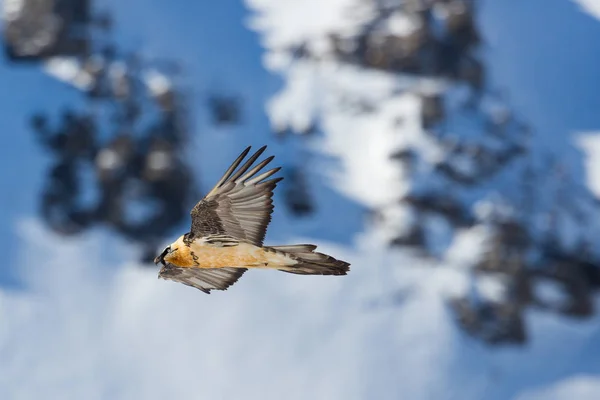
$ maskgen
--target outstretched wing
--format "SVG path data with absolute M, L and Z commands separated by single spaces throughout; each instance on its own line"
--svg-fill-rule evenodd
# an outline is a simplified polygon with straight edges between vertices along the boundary
M 271 156 L 249 169 L 252 165 L 265 150 L 267 146 L 263 146 L 238 169 L 237 168 L 250 151 L 250 147 L 246 148 L 228 169 L 212 190 L 191 210 L 192 222 L 191 233 L 194 238 L 207 237 L 213 235 L 227 235 L 261 247 L 273 210 L 272 195 L 277 183 L 284 178 L 267 179 L 277 172 L 281 168 L 274 168 L 259 174 L 259 172 L 275 157 Z
M 245 268 L 235 268 L 231 267 L 223 268 L 181 268 L 169 263 L 168 263 L 159 271 L 159 278 L 182 283 L 189 286 L 197 288 L 205 293 L 210 294 L 210 290 L 225 290 L 239 279 L 247 269 Z

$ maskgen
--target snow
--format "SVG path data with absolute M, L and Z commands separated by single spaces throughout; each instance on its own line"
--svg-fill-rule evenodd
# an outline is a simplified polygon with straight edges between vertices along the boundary
M 319 249 L 352 261 L 352 273 L 343 279 L 320 277 L 299 277 L 271 271 L 253 271 L 228 291 L 201 297 L 196 290 L 156 279 L 156 271 L 118 260 L 131 258 L 131 249 L 114 239 L 93 233 L 68 242 L 53 236 L 35 220 L 23 220 L 18 228 L 22 251 L 17 265 L 28 287 L 27 291 L 0 291 L 0 313 L 3 323 L 0 329 L 0 397 L 30 399 L 44 397 L 129 399 L 134 398 L 219 398 L 362 399 L 366 398 L 393 399 L 403 396 L 413 399 L 507 399 L 524 389 L 539 386 L 552 376 L 567 377 L 573 369 L 581 369 L 582 345 L 597 340 L 598 319 L 575 325 L 539 314 L 532 333 L 535 338 L 529 348 L 492 351 L 463 336 L 453 325 L 443 299 L 458 282 L 452 272 L 437 273 L 404 254 L 383 252 L 377 241 L 366 236 L 357 241 L 355 250 L 320 242 Z M 412 285 L 412 290 L 397 303 L 388 304 L 384 301 L 398 285 Z M 394 270 L 395 276 L 381 276 L 387 265 L 415 266 Z M 115 263 L 100 262 L 108 247 Z M 382 299 L 376 309 L 365 307 L 372 299 Z M 543 365 L 553 365 L 533 375 L 529 372 Z M 311 238 L 297 237 L 292 242 L 305 242 Z
M 572 0 L 575 2 L 579 4 L 583 11 L 587 12 L 588 13 L 596 18 L 600 19 L 600 1 L 596 0 Z
M 365 312 L 360 300 L 371 279 L 366 260 L 335 246 L 322 245 L 320 249 L 354 261 L 356 272 L 345 280 L 312 277 L 302 280 L 280 273 L 249 274 L 229 292 L 200 297 L 195 290 L 157 280 L 155 271 L 142 269 L 132 264 L 109 266 L 97 263 L 106 246 L 118 244 L 112 240 L 99 241 L 96 235 L 67 243 L 51 235 L 35 221 L 27 220 L 19 226 L 19 235 L 27 251 L 19 262 L 29 287 L 28 293 L 0 292 L 0 313 L 3 317 L 0 347 L 4 360 L 0 365 L 0 397 L 37 398 L 41 392 L 48 398 L 195 398 L 199 395 L 214 398 L 238 398 L 242 393 L 249 398 L 362 398 L 383 383 L 395 380 L 394 365 L 402 366 L 407 384 L 407 393 L 417 393 L 432 379 L 412 368 L 415 362 L 433 366 L 445 346 L 443 341 L 432 347 L 416 341 L 423 330 L 400 329 L 404 323 L 410 326 L 410 314 L 424 311 L 420 302 L 411 303 L 412 311 L 391 324 L 390 313 L 400 316 L 394 308 L 375 313 Z M 387 375 L 363 374 L 383 363 L 392 368 Z M 445 314 L 441 302 L 431 304 L 429 312 L 432 316 Z M 127 249 L 117 245 L 113 252 L 127 256 Z M 410 341 L 417 345 L 416 351 L 406 351 Z M 430 336 L 436 331 L 435 320 L 431 320 Z M 405 337 L 408 342 L 396 341 L 395 334 Z M 382 342 L 388 343 L 393 349 L 381 347 Z M 407 354 L 398 358 L 394 354 Z
M 348 35 L 355 33 L 364 21 L 368 20 L 373 11 L 374 5 L 357 0 L 335 0 L 324 2 L 316 0 L 275 2 L 268 0 L 251 0 L 247 2 L 250 8 L 262 10 L 260 14 L 254 14 L 250 20 L 249 24 L 253 29 L 265 32 L 263 42 L 268 48 L 283 49 L 307 42 L 309 49 L 319 50 L 322 38 L 333 32 L 342 32 Z M 313 11 L 318 8 L 318 13 Z
M 556 309 L 563 309 L 569 299 L 565 296 L 564 289 L 556 282 L 549 279 L 540 279 L 535 284 L 533 288 L 533 295 L 544 305 Z
M 93 392 L 102 398 L 194 398 L 200 392 L 202 396 L 233 398 L 244 392 L 255 398 L 265 389 L 267 398 L 282 398 L 290 387 L 297 387 L 291 398 L 307 398 L 309 392 L 326 393 L 330 390 L 334 398 L 349 397 L 353 388 L 343 384 L 346 374 L 356 368 L 352 352 L 345 352 L 357 336 L 344 336 L 342 327 L 347 324 L 348 313 L 360 306 L 354 302 L 342 303 L 354 286 L 336 278 L 328 280 L 309 278 L 300 282 L 285 274 L 250 274 L 237 284 L 236 291 L 200 297 L 198 291 L 157 280 L 155 271 L 130 264 L 109 266 L 98 263 L 106 245 L 116 245 L 114 240 L 98 241 L 98 234 L 66 243 L 50 234 L 34 220 L 23 221 L 19 229 L 24 248 L 30 249 L 19 263 L 29 287 L 29 293 L 0 292 L 0 313 L 3 317 L 1 349 L 5 356 L 0 364 L 0 398 L 12 398 L 10 388 L 20 388 L 20 398 L 35 398 L 41 391 L 49 398 L 88 398 Z M 355 259 L 340 249 L 323 245 L 320 249 Z M 112 249 L 127 258 L 127 249 L 122 245 Z M 319 365 L 329 371 L 311 369 L 309 365 Z M 290 360 L 300 357 L 295 367 L 290 367 Z M 276 370 L 282 371 L 273 382 L 271 377 Z M 65 379 L 77 382 L 65 388 Z M 249 297 L 256 290 L 260 295 Z
M 524 394 L 517 397 L 516 400 L 566 400 L 575 398 L 579 400 L 593 400 L 597 399 L 600 392 L 600 382 L 596 376 L 590 375 L 580 375 L 559 382 L 546 389 L 528 391 Z
M 424 221 L 426 248 L 431 259 L 415 254 L 411 266 L 424 270 L 430 262 L 437 270 L 419 278 L 426 281 L 427 288 L 399 272 L 406 264 L 390 266 L 394 272 L 381 273 L 383 281 L 392 276 L 406 287 L 417 287 L 443 298 L 465 293 L 470 284 L 479 297 L 496 302 L 510 296 L 506 279 L 487 275 L 471 276 L 469 272 L 482 258 L 495 231 L 494 225 L 521 219 L 531 222 L 531 235 L 536 243 L 543 241 L 545 232 L 552 232 L 563 251 L 574 251 L 584 241 L 594 241 L 600 231 L 600 216 L 588 189 L 576 173 L 580 160 L 568 135 L 556 127 L 546 130 L 548 123 L 534 125 L 535 133 L 522 119 L 523 113 L 511 111 L 507 88 L 485 87 L 478 109 L 465 106 L 473 95 L 469 88 L 429 79 L 422 80 L 364 68 L 337 61 L 328 47 L 322 44 L 332 32 L 348 38 L 373 15 L 366 12 L 362 22 L 350 19 L 330 25 L 330 29 L 315 29 L 312 21 L 300 19 L 280 28 L 281 18 L 277 18 L 289 4 L 248 1 L 256 13 L 252 27 L 261 33 L 265 47 L 265 66 L 284 79 L 283 86 L 270 102 L 267 111 L 276 130 L 289 129 L 301 134 L 314 124 L 322 134 L 311 142 L 315 149 L 340 161 L 326 178 L 336 190 L 376 211 L 368 234 L 381 244 L 409 231 L 417 218 Z M 484 350 L 472 352 L 474 359 L 463 360 L 456 375 L 469 376 L 471 385 L 453 384 L 465 391 L 456 396 L 450 388 L 440 398 L 510 398 L 578 368 L 569 362 L 532 373 L 526 373 L 528 367 L 542 365 L 546 350 L 557 344 L 560 330 L 570 324 L 534 310 L 525 316 L 529 340 L 538 349 L 490 352 Z M 405 195 L 425 195 L 445 192 L 478 220 L 478 225 L 470 229 L 455 229 L 443 218 L 429 214 L 417 216 L 412 210 L 397 203 Z M 442 93 L 448 117 L 441 128 L 443 138 L 433 138 L 425 132 L 419 118 L 423 94 Z M 543 302 L 553 305 L 563 304 L 565 294 L 548 282 L 541 282 L 532 289 Z M 508 27 L 491 20 L 500 3 L 484 6 L 483 18 L 492 28 L 484 26 L 484 32 L 494 38 L 499 26 L 504 38 L 515 39 Z M 444 163 L 473 183 L 470 188 L 452 184 L 432 171 L 430 167 Z M 377 34 L 409 34 L 411 26 L 406 20 L 392 18 L 377 26 Z M 494 66 L 499 59 L 493 39 L 483 50 L 487 64 Z M 392 155 L 410 149 L 416 162 L 411 166 L 392 160 Z M 486 374 L 476 370 L 481 358 L 497 358 Z M 423 389 L 404 395 L 408 398 L 439 398 Z M 299 1 L 293 6 L 298 14 L 308 13 L 312 6 Z M 523 366 L 523 375 L 513 375 L 500 365 Z M 303 45 L 310 56 L 294 55 L 291 47 Z M 508 162 L 498 166 L 486 162 L 494 158 L 509 158 Z M 517 91 L 517 105 L 523 102 L 523 94 L 513 84 L 509 89 Z M 535 105 L 535 88 L 530 89 L 528 101 Z M 492 80 L 501 76 L 500 69 L 492 67 Z M 464 344 L 448 352 L 463 351 L 472 344 Z M 394 293 L 394 284 L 385 283 L 386 292 Z M 333 7 L 318 8 L 324 15 L 333 11 Z M 438 354 L 440 364 L 453 356 Z M 524 51 L 535 55 L 533 43 Z M 558 16 L 556 4 L 548 15 Z M 338 3 L 341 15 L 348 7 Z M 549 332 L 539 329 L 544 325 L 551 325 Z M 564 114 L 555 109 L 557 121 Z M 565 193 L 578 193 L 571 199 Z M 376 265 L 385 259 L 378 255 Z M 589 362 L 585 368 L 596 370 Z M 441 335 L 436 339 L 447 340 L 447 336 Z M 427 371 L 431 377 L 439 371 Z M 445 283 L 438 287 L 433 281 Z
M 460 231 L 454 236 L 453 240 L 446 253 L 446 260 L 449 266 L 466 269 L 470 269 L 480 260 L 483 255 L 485 247 L 485 242 L 491 237 L 491 231 L 488 227 L 482 226 L 476 226 L 469 229 L 464 229 Z
M 89 90 L 94 83 L 94 77 L 82 68 L 79 62 L 75 58 L 65 57 L 54 57 L 45 62 L 44 68 L 47 73 L 66 83 L 71 84 L 81 90 Z
M 317 242 L 320 250 L 353 263 L 348 277 L 307 277 L 268 271 L 251 271 L 227 291 L 205 295 L 194 289 L 156 279 L 156 270 L 135 265 L 136 250 L 106 232 L 94 231 L 68 241 L 51 234 L 39 221 L 20 212 L 14 224 L 17 245 L 5 251 L 16 259 L 10 266 L 18 272 L 23 288 L 0 287 L 0 398 L 126 399 L 201 398 L 238 399 L 451 399 L 472 400 L 599 398 L 598 359 L 600 316 L 578 321 L 535 309 L 527 310 L 528 345 L 491 348 L 465 335 L 456 325 L 445 300 L 473 288 L 480 297 L 497 301 L 507 295 L 501 281 L 468 273 L 480 260 L 493 231 L 492 222 L 512 219 L 523 211 L 510 206 L 522 192 L 515 189 L 515 178 L 526 166 L 517 162 L 475 190 L 462 190 L 431 174 L 430 165 L 449 160 L 459 164 L 466 175 L 476 168 L 450 156 L 440 143 L 424 134 L 419 116 L 423 93 L 446 90 L 445 83 L 432 80 L 420 81 L 338 63 L 329 58 L 323 37 L 335 31 L 351 36 L 370 16 L 367 2 L 340 0 L 326 2 L 250 0 L 252 27 L 260 32 L 266 48 L 265 65 L 283 77 L 282 86 L 266 105 L 271 124 L 278 130 L 306 131 L 316 124 L 321 132 L 300 146 L 296 137 L 281 145 L 268 135 L 265 120 L 225 134 L 205 128 L 193 144 L 205 190 L 247 141 L 266 143 L 283 165 L 306 164 L 317 207 L 317 214 L 300 221 L 285 212 L 279 196 L 267 244 Z M 451 228 L 445 220 L 432 216 L 427 219 L 432 257 L 388 247 L 389 239 L 409 229 L 417 217 L 411 208 L 397 206 L 398 197 L 407 193 L 421 194 L 447 191 L 471 209 L 481 223 L 471 228 Z M 447 123 L 455 138 L 501 150 L 509 141 L 480 137 L 478 129 L 484 121 L 459 111 L 464 88 L 458 88 L 446 98 L 457 118 Z M 595 136 L 589 135 L 577 142 L 586 155 L 584 183 L 561 188 L 569 193 L 584 193 L 588 186 L 597 196 L 600 179 Z M 573 246 L 578 234 L 595 237 L 594 221 L 586 228 L 566 212 L 557 218 L 565 247 Z M 322 58 L 319 64 L 290 59 L 281 49 L 305 42 Z M 552 171 L 539 167 L 538 191 L 550 199 L 562 190 Z M 561 292 L 549 281 L 535 287 L 536 294 L 553 305 L 562 303 Z M 390 158 L 397 151 L 415 148 L 417 160 L 412 168 Z M 491 114 L 505 115 L 504 103 L 491 95 L 485 104 Z M 363 224 L 363 209 L 378 209 L 384 222 Z M 591 197 L 572 199 L 589 216 L 594 216 Z M 156 11 L 156 17 L 142 18 L 150 31 L 169 13 Z M 538 209 L 546 212 L 554 205 L 546 198 L 535 198 Z M 156 90 L 168 87 L 158 78 Z M 260 92 L 251 107 L 263 101 Z M 33 184 L 24 184 L 31 198 Z M 540 215 L 531 224 L 546 223 Z M 243 75 L 248 82 L 256 82 L 252 75 Z M 565 142 L 546 146 L 560 149 Z M 185 47 L 176 35 L 172 42 Z M 258 79 L 250 94 L 263 83 Z
M 3 0 L 3 17 L 7 20 L 13 20 L 19 17 L 24 4 L 25 0 Z
M 371 205 L 393 200 L 402 188 L 388 185 L 395 179 L 397 173 L 394 168 L 390 168 L 389 155 L 403 142 L 410 139 L 397 134 L 395 126 L 386 124 L 389 115 L 393 115 L 402 119 L 405 125 L 416 125 L 415 119 L 418 103 L 413 95 L 400 96 L 391 96 L 404 85 L 403 79 L 396 79 L 384 74 L 375 72 L 367 76 L 356 68 L 332 63 L 317 67 L 310 64 L 300 63 L 290 70 L 288 83 L 285 89 L 271 101 L 268 108 L 275 129 L 280 130 L 288 126 L 297 131 L 303 132 L 316 120 L 320 120 L 324 131 L 335 133 L 327 135 L 314 147 L 324 153 L 338 158 L 345 172 L 335 180 L 338 189 L 352 198 L 366 204 Z M 367 115 L 359 113 L 360 109 L 383 102 L 386 108 L 377 108 Z M 365 131 L 370 133 L 369 141 L 365 142 L 363 135 Z M 360 93 L 359 99 L 351 95 Z M 354 118 L 347 118 L 348 113 L 352 114 Z
M 172 89 L 172 84 L 169 79 L 165 75 L 160 73 L 156 71 L 149 71 L 145 77 L 146 84 L 149 90 L 153 96 L 159 96 L 164 94 L 168 92 Z
M 582 133 L 576 136 L 576 143 L 578 146 L 584 153 L 586 175 L 585 182 L 587 187 L 589 187 L 596 197 L 600 198 L 600 134 L 596 132 L 591 132 L 587 133 Z

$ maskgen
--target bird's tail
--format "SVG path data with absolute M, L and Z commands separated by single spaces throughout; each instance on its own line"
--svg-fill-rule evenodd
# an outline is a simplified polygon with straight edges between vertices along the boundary
M 275 252 L 286 256 L 298 262 L 297 264 L 291 265 L 284 268 L 278 268 L 282 271 L 290 273 L 306 275 L 346 275 L 349 270 L 349 263 L 334 258 L 325 254 L 315 252 L 316 246 L 308 244 L 301 244 L 297 245 L 275 246 L 265 247 L 265 250 Z

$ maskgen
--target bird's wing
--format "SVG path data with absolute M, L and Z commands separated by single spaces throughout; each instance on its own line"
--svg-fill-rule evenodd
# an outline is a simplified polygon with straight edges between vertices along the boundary
M 168 263 L 159 271 L 159 278 L 175 281 L 198 289 L 209 295 L 211 290 L 225 290 L 239 279 L 247 269 L 231 267 L 223 268 L 182 268 Z
M 192 220 L 191 233 L 194 238 L 205 237 L 216 235 L 227 235 L 261 247 L 274 207 L 272 201 L 273 190 L 282 178 L 267 179 L 281 169 L 274 168 L 262 173 L 259 172 L 275 157 L 269 157 L 251 168 L 253 164 L 267 147 L 263 146 L 240 167 L 238 167 L 250 151 L 250 147 L 246 148 L 232 164 L 215 186 L 191 211 Z

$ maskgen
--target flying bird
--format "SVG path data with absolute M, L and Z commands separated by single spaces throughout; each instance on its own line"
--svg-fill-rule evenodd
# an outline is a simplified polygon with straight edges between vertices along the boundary
M 250 268 L 273 269 L 301 275 L 346 275 L 349 270 L 349 263 L 315 251 L 317 246 L 310 244 L 304 244 L 277 246 L 263 246 L 263 242 L 274 206 L 272 201 L 273 191 L 282 177 L 268 179 L 281 169 L 280 167 L 261 172 L 275 157 L 271 156 L 253 166 L 267 147 L 263 146 L 240 167 L 242 162 L 250 152 L 251 147 L 246 148 L 232 164 L 215 186 L 191 211 L 191 229 L 170 245 L 154 260 L 155 264 L 163 264 L 158 277 L 194 287 L 208 294 L 213 290 L 225 290 L 239 279 Z

